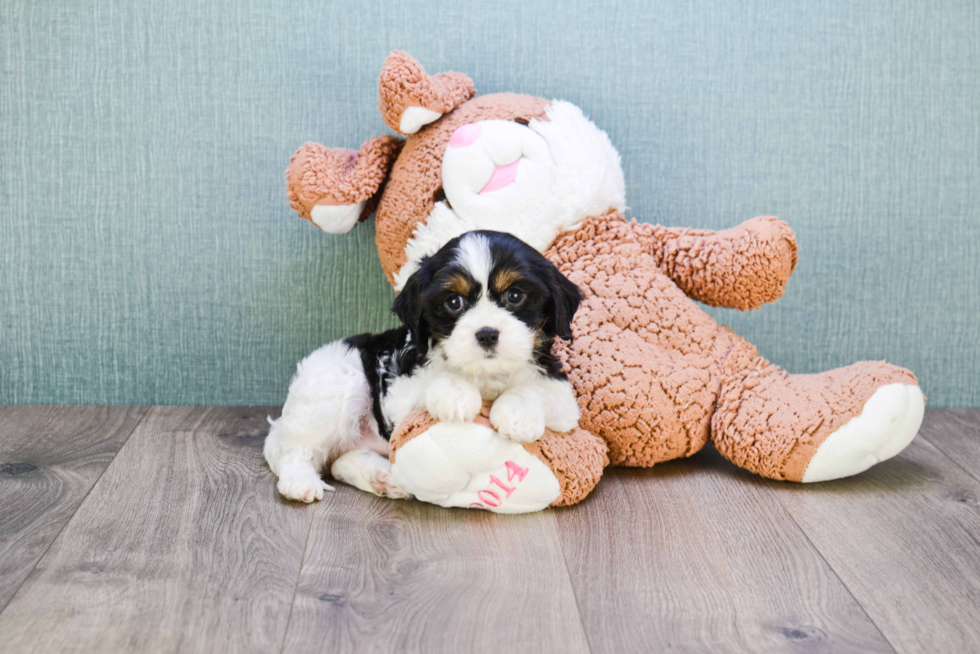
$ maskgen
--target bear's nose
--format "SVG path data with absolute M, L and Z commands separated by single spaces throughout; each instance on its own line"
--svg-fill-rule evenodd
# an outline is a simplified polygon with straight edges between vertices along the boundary
M 472 122 L 461 126 L 456 129 L 451 136 L 449 143 L 450 147 L 459 148 L 465 147 L 471 145 L 479 136 L 481 132 L 481 126 Z
M 498 342 L 499 332 L 496 328 L 485 327 L 477 331 L 475 337 L 481 347 L 487 350 L 493 349 Z

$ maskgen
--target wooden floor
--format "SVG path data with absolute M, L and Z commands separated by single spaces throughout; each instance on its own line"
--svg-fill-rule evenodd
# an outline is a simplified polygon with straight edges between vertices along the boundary
M 806 487 L 763 480 L 733 467 L 712 450 L 649 470 L 609 470 L 592 496 L 577 507 L 522 516 L 501 516 L 376 498 L 344 486 L 310 507 L 281 501 L 260 454 L 270 408 L 25 407 L 0 407 L 0 650 L 7 654 L 23 652 L 530 652 L 791 651 L 980 652 L 980 410 L 929 410 L 919 436 L 902 455 L 852 479 Z

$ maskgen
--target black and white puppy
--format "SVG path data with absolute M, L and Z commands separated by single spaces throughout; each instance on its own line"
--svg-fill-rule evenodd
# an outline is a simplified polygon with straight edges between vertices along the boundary
M 392 309 L 405 325 L 381 334 L 364 334 L 328 344 L 299 362 L 280 418 L 272 422 L 263 453 L 279 480 L 277 490 L 287 498 L 310 502 L 333 488 L 321 480 L 320 471 L 329 466 L 333 477 L 369 492 L 396 498 L 407 495 L 389 476 L 388 443 L 392 430 L 413 410 L 424 406 L 433 417 L 444 422 L 470 422 L 480 411 L 484 399 L 493 401 L 489 419 L 497 432 L 519 442 L 531 442 L 541 437 L 546 427 L 561 433 L 578 424 L 579 408 L 571 387 L 551 349 L 555 337 L 571 340 L 571 322 L 581 298 L 578 288 L 536 250 L 510 234 L 477 230 L 453 239 L 432 256 L 423 260 L 395 301 Z

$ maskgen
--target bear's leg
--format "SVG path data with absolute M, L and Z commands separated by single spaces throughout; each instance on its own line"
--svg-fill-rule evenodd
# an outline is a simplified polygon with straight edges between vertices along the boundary
M 923 417 L 925 399 L 912 372 L 881 362 L 864 362 L 814 375 L 791 375 L 759 356 L 754 348 L 732 333 L 733 345 L 723 367 L 723 376 L 712 424 L 712 439 L 720 453 L 737 465 L 768 478 L 793 481 L 812 482 L 841 478 L 856 474 L 899 453 L 916 436 Z

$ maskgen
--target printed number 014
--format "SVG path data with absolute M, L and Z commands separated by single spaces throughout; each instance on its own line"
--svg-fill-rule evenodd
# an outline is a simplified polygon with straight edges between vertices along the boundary
M 517 484 L 523 481 L 529 470 L 520 466 L 512 461 L 507 461 L 505 465 L 507 472 L 507 482 L 513 482 L 513 485 L 509 485 L 498 478 L 494 475 L 490 475 L 490 483 L 505 493 L 503 499 L 496 490 L 488 489 L 479 490 L 477 497 L 482 501 L 471 503 L 470 507 L 483 508 L 489 507 L 494 508 L 501 506 L 503 500 L 509 497 L 516 489 Z

